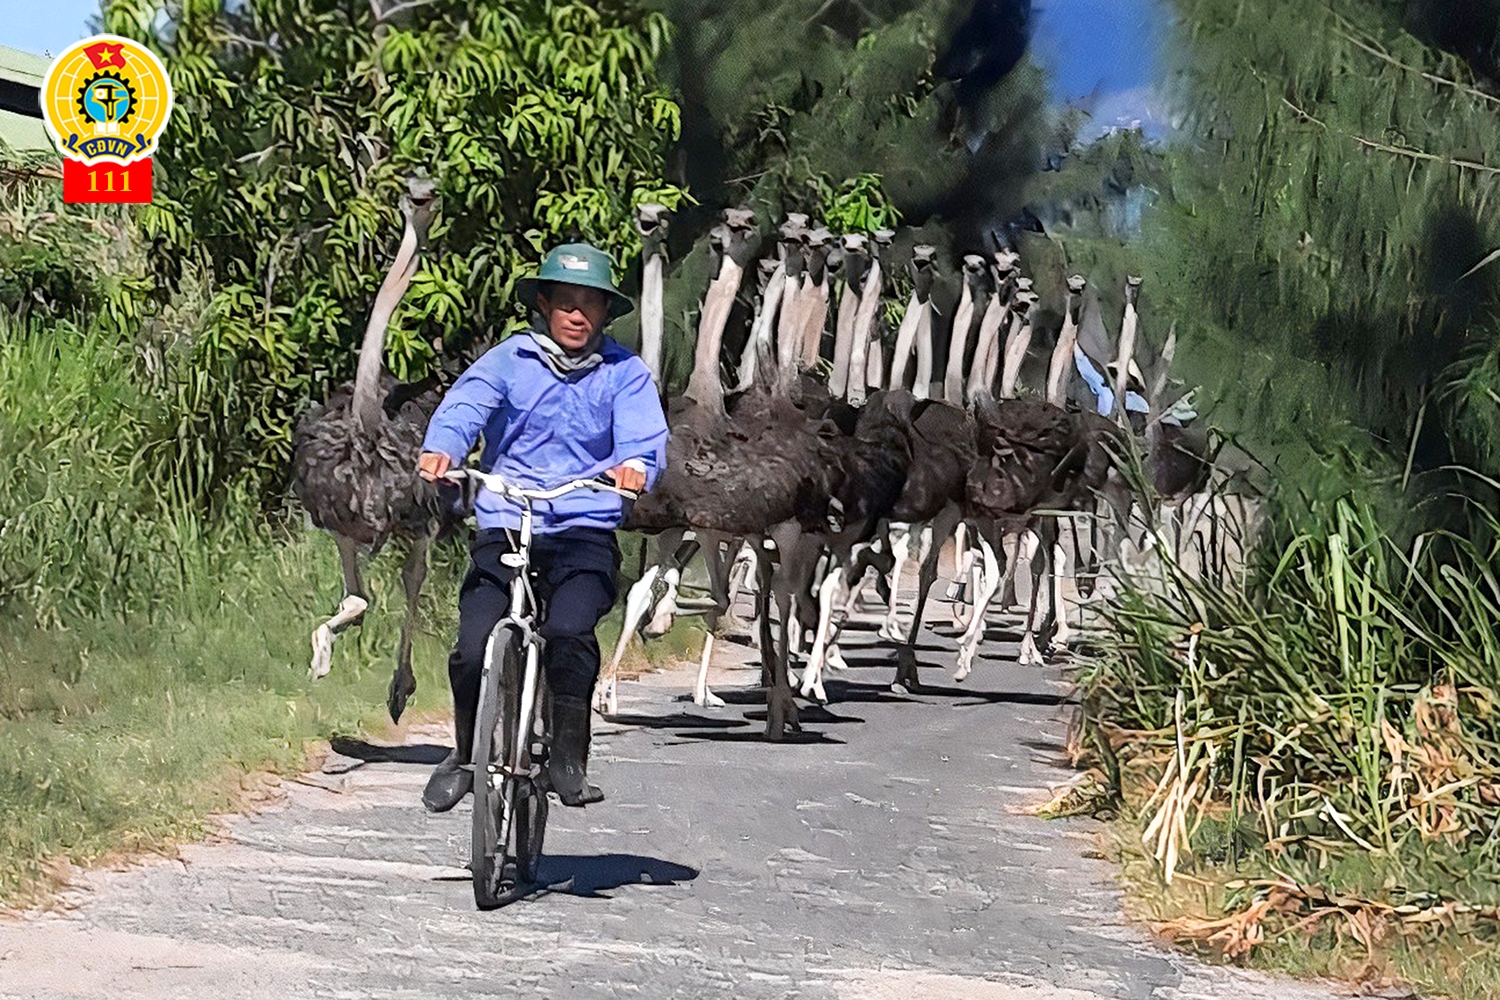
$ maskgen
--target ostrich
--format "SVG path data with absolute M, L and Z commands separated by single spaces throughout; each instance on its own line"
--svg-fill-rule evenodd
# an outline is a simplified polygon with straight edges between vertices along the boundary
M 414 178 L 401 204 L 406 227 L 397 255 L 378 292 L 360 348 L 355 380 L 336 389 L 323 404 L 312 406 L 296 425 L 293 442 L 294 490 L 315 525 L 333 535 L 340 553 L 345 594 L 336 613 L 313 632 L 310 673 L 315 679 L 329 673 L 333 638 L 361 621 L 369 603 L 359 569 L 358 550 L 363 545 L 377 551 L 394 536 L 411 546 L 401 572 L 406 602 L 395 671 L 389 687 L 387 703 L 392 720 L 398 720 L 416 686 L 411 666 L 411 648 L 419 595 L 426 574 L 428 549 L 446 512 L 437 487 L 423 481 L 413 473 L 428 419 L 440 400 L 435 390 L 413 392 L 380 371 L 385 331 L 392 314 L 411 281 L 436 208 L 436 184 L 428 178 Z
M 686 610 L 713 611 L 720 603 L 718 582 L 721 577 L 716 538 L 704 548 L 685 524 L 661 527 L 655 540 L 659 558 L 644 568 L 640 578 L 628 591 L 621 633 L 608 668 L 602 672 L 596 703 L 601 714 L 614 714 L 617 710 L 617 679 L 619 666 L 632 636 L 639 626 L 656 635 L 668 630 L 673 615 Z M 720 267 L 705 296 L 700 315 L 699 344 L 712 337 L 721 342 L 729 312 L 753 248 L 754 215 L 744 210 L 727 210 L 721 223 L 710 233 L 710 244 Z M 708 567 L 711 590 L 708 608 L 689 609 L 679 605 L 677 598 L 682 571 L 702 547 Z M 696 392 L 718 400 L 717 406 L 723 407 L 723 393 L 718 374 L 719 358 L 716 350 L 710 362 L 701 351 L 696 351 L 689 398 Z M 712 644 L 711 628 L 694 697 L 696 704 L 720 707 L 723 703 L 706 688 L 706 667 Z M 661 301 L 662 268 L 642 272 L 650 285 L 643 285 L 642 296 Z M 682 408 L 681 399 L 669 405 L 669 419 L 676 434 L 676 418 Z M 658 582 L 666 590 L 660 600 L 653 600 Z M 758 334 L 753 331 L 746 352 L 755 349 Z M 714 366 L 710 375 L 700 371 L 706 362 Z M 775 274 L 771 275 L 771 287 L 775 287 Z
M 669 419 L 672 429 L 667 469 L 653 490 L 634 505 L 625 527 L 649 532 L 687 528 L 724 537 L 773 542 L 779 555 L 780 572 L 787 573 L 802 529 L 820 524 L 837 469 L 839 457 L 831 442 L 832 428 L 808 418 L 782 390 L 782 379 L 759 377 L 730 414 L 726 412 L 719 374 L 719 355 L 728 308 L 754 250 L 753 214 L 731 209 L 718 274 L 705 298 L 693 373 L 683 398 L 673 401 Z M 775 573 L 768 552 L 758 560 L 758 592 L 762 654 L 769 671 L 767 736 L 778 741 L 796 723 L 796 705 L 788 682 L 786 657 L 790 611 L 789 590 L 775 586 Z M 774 589 L 781 614 L 781 642 L 772 637 L 769 604 Z

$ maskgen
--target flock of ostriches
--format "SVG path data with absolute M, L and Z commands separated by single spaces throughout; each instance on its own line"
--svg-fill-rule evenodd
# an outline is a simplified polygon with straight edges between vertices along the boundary
M 665 474 L 629 511 L 625 529 L 646 534 L 650 555 L 644 573 L 627 595 L 624 631 L 599 686 L 599 709 L 615 712 L 615 668 L 635 633 L 661 633 L 678 613 L 704 614 L 709 629 L 693 698 L 700 705 L 722 705 L 706 683 L 716 624 L 752 576 L 769 738 L 799 728 L 796 695 L 824 701 L 823 672 L 841 667 L 839 632 L 865 583 L 872 580 L 888 609 L 880 635 L 897 642 L 894 687 L 919 689 L 915 648 L 942 549 L 956 537 L 957 580 L 969 581 L 955 679 L 967 677 L 985 631 L 986 610 L 1007 589 L 1023 551 L 1033 568 L 1022 663 L 1041 662 L 1039 631 L 1057 648 L 1068 641 L 1062 587 L 1063 535 L 1072 536 L 1079 588 L 1085 594 L 1100 562 L 1118 550 L 1132 523 L 1133 500 L 1120 460 L 1134 440 L 1157 500 L 1166 508 L 1201 495 L 1211 467 L 1205 434 L 1158 404 L 1170 395 L 1171 338 L 1148 364 L 1137 364 L 1138 279 L 1127 279 L 1125 314 L 1112 357 L 1098 358 L 1103 324 L 1086 314 L 1086 280 L 1069 278 L 1060 329 L 1045 365 L 1030 365 L 1033 314 L 1041 315 L 1017 253 L 1001 248 L 962 259 L 962 287 L 949 323 L 933 301 L 937 251 L 918 244 L 909 253 L 913 289 L 894 338 L 882 336 L 893 232 L 836 237 L 797 214 L 766 237 L 750 210 L 730 209 L 710 234 L 714 275 L 703 297 L 693 367 L 685 392 L 665 400 L 671 434 Z M 409 660 L 417 599 L 432 539 L 451 526 L 456 514 L 437 488 L 421 482 L 412 470 L 429 415 L 441 396 L 435 384 L 404 386 L 380 371 L 385 326 L 414 271 L 433 211 L 433 187 L 413 183 L 403 204 L 408 228 L 391 271 L 381 286 L 361 348 L 356 380 L 313 407 L 298 425 L 295 484 L 314 523 L 337 538 L 344 568 L 345 600 L 313 636 L 315 677 L 328 672 L 333 636 L 359 621 L 367 605 L 356 554 L 396 537 L 411 547 L 403 570 L 407 615 L 391 687 L 389 709 L 398 719 L 415 685 Z M 640 354 L 662 385 L 663 284 L 668 213 L 660 206 L 643 206 Z M 1149 400 L 1147 413 L 1127 414 L 1119 402 L 1106 414 L 1068 402 L 1071 384 L 1086 356 L 1077 351 L 1081 326 L 1093 325 L 1094 352 L 1117 400 Z M 901 628 L 897 585 L 905 563 L 920 563 L 918 590 L 908 626 Z M 709 596 L 693 603 L 680 596 L 687 563 L 700 556 L 706 566 Z M 749 329 L 734 357 L 724 345 L 736 301 Z

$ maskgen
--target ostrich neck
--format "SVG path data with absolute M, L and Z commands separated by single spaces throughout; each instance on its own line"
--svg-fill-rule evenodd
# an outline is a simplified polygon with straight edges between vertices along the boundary
M 1113 386 L 1114 398 L 1112 416 L 1118 416 L 1124 413 L 1125 403 L 1125 388 L 1127 383 L 1129 364 L 1133 356 L 1137 331 L 1138 315 L 1133 305 L 1127 301 L 1118 348 L 1116 360 L 1117 368 Z
M 1013 315 L 1010 332 L 1007 338 L 1004 351 L 1004 360 L 999 393 L 1000 398 L 1014 398 L 1021 365 L 1029 348 L 1033 330 L 1028 320 L 1020 315 Z
M 915 336 L 917 361 L 913 389 L 914 396 L 919 399 L 927 399 L 930 395 L 933 372 L 933 346 L 932 342 L 933 306 L 930 300 L 925 300 L 920 303 L 920 308 Z
M 385 335 L 390 320 L 415 271 L 418 238 L 409 220 L 398 253 L 377 294 L 359 352 L 352 404 L 353 413 L 361 432 L 367 436 L 373 435 L 379 427 L 381 412 L 379 385 Z
M 878 259 L 872 259 L 864 281 L 854 322 L 845 387 L 849 402 L 854 405 L 862 405 L 866 397 L 870 346 L 877 310 L 880 303 L 881 273 Z
M 846 279 L 844 292 L 840 299 L 836 323 L 833 364 L 829 382 L 830 393 L 836 398 L 845 398 L 847 391 L 850 359 L 854 341 L 855 329 L 863 284 L 855 270 L 857 266 L 852 260 L 846 263 Z
M 1073 350 L 1077 340 L 1078 328 L 1073 309 L 1070 304 L 1064 323 L 1050 361 L 1047 388 L 1047 401 L 1057 406 L 1062 406 L 1066 398 L 1067 375 L 1073 363 Z
M 685 394 L 701 406 L 709 408 L 714 412 L 723 412 L 723 388 L 720 372 L 720 351 L 724 332 L 744 268 L 727 253 L 723 259 L 719 275 L 712 282 L 705 296 L 695 351 L 694 368 Z
M 991 296 L 980 324 L 980 330 L 966 388 L 967 397 L 971 401 L 979 392 L 993 392 L 995 371 L 999 352 L 998 333 L 1004 322 L 1005 305 L 997 292 Z
M 966 280 L 955 315 L 950 341 L 949 355 L 945 371 L 943 399 L 948 402 L 961 405 L 964 386 L 963 371 L 969 331 L 975 306 L 973 290 L 970 282 Z
M 897 338 L 891 363 L 888 387 L 892 389 L 904 388 L 906 370 L 912 358 L 915 348 L 916 334 L 922 305 L 918 293 L 914 291 L 909 301 L 897 333 Z
M 822 338 L 827 317 L 829 296 L 829 280 L 826 271 L 815 281 L 811 274 L 805 275 L 799 298 L 802 304 L 801 313 L 802 336 L 803 340 L 801 358 L 803 367 L 810 368 L 816 365 L 820 355 Z
M 644 264 L 641 297 L 640 334 L 641 357 L 655 382 L 660 385 L 662 381 L 662 353 L 664 318 L 663 291 L 664 256 L 659 252 L 651 252 Z

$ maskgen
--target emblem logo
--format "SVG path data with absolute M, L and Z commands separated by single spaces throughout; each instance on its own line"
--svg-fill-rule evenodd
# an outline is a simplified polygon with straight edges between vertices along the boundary
M 579 256 L 571 254 L 561 254 L 558 258 L 559 262 L 563 268 L 570 270 L 580 270 L 585 271 L 589 270 L 589 264 L 587 260 Z
M 102 35 L 84 40 L 64 51 L 50 66 L 40 91 L 45 124 L 65 156 L 91 166 L 107 162 L 125 165 L 153 156 L 157 138 L 170 120 L 174 95 L 165 67 L 156 55 L 134 40 L 112 35 Z

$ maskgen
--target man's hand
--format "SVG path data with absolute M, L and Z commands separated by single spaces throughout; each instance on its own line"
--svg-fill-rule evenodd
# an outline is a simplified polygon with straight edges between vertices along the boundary
M 420 454 L 417 466 L 417 471 L 422 478 L 430 482 L 437 482 L 449 471 L 451 464 L 450 457 L 445 453 L 424 452 Z
M 646 483 L 646 475 L 630 465 L 620 465 L 609 470 L 608 474 L 618 488 L 638 493 L 644 490 Z

